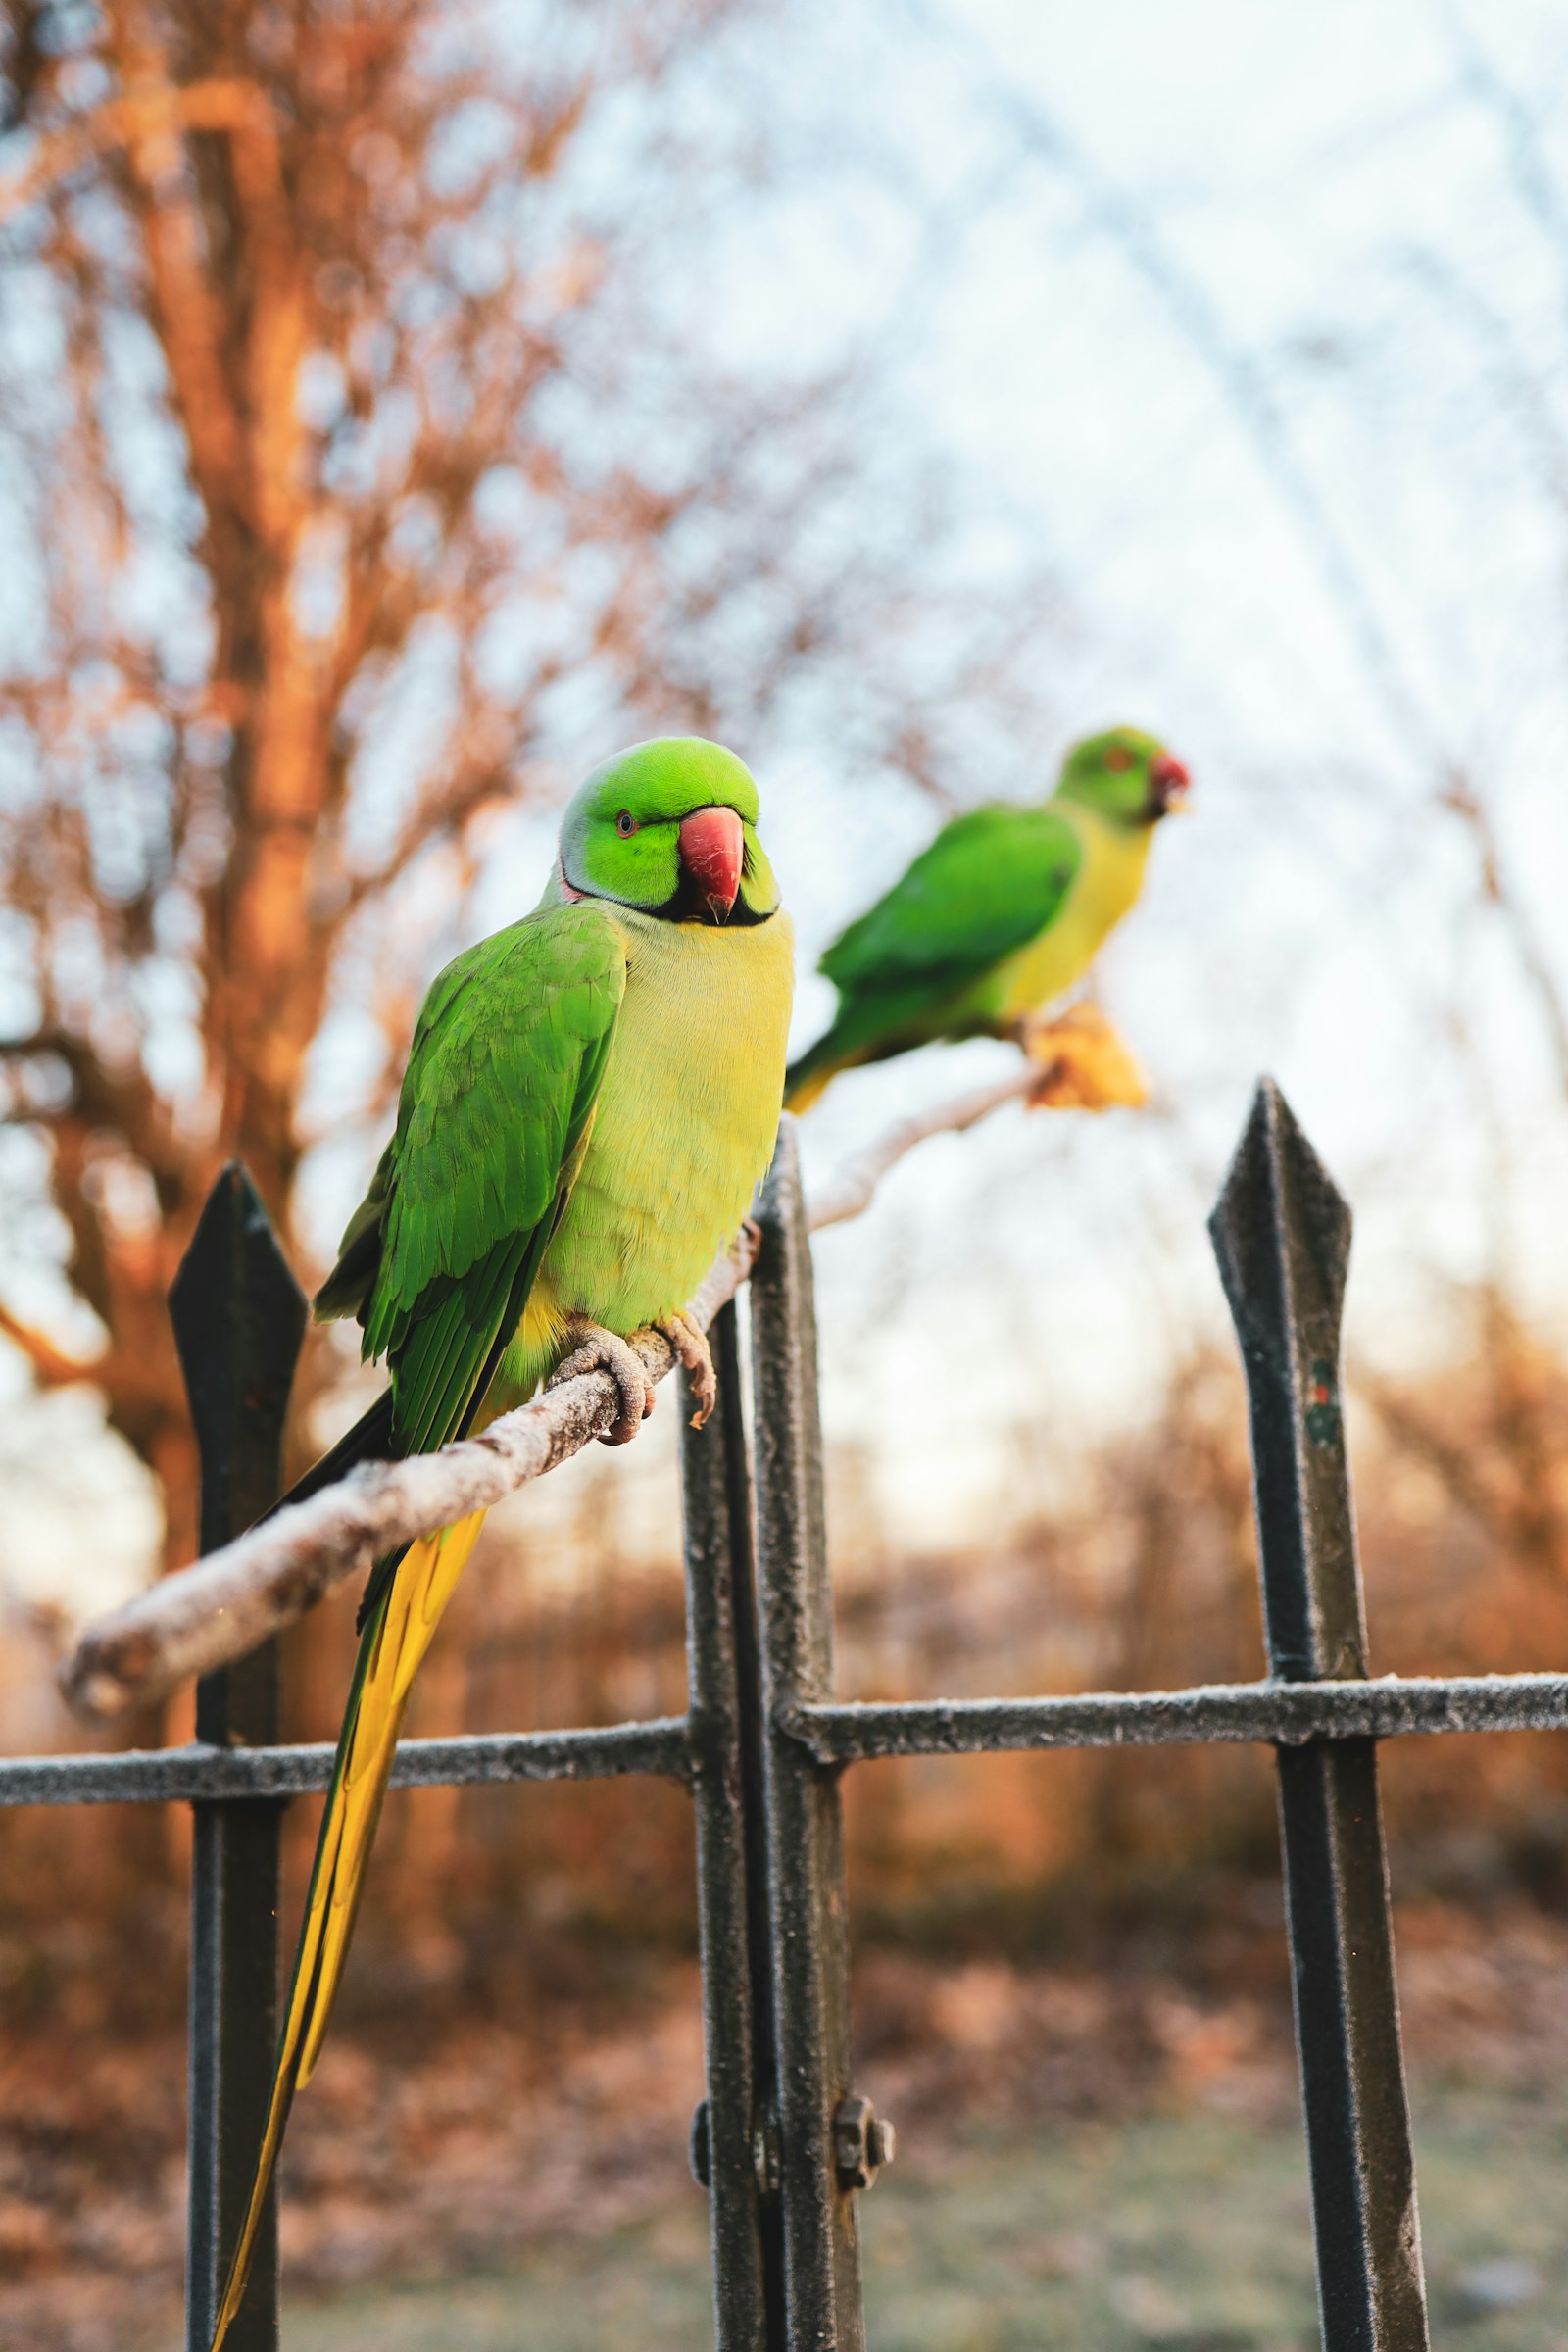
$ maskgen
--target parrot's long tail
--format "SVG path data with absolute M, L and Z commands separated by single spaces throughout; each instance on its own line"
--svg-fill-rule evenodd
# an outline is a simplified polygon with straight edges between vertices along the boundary
M 294 2093 L 307 2082 L 319 2055 L 346 1957 L 411 1685 L 484 1521 L 482 1510 L 414 1544 L 399 1557 L 384 1562 L 373 1579 L 309 1886 L 305 1916 L 277 2056 L 270 2105 L 246 2218 L 234 2254 L 215 2328 L 211 2352 L 219 2352 L 245 2292 L 262 2214 Z

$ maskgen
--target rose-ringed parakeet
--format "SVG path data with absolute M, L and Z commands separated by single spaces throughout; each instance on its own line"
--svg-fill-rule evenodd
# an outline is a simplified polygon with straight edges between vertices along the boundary
M 1083 973 L 1107 934 L 1138 900 L 1155 824 L 1186 799 L 1187 770 L 1152 736 L 1119 727 L 1080 743 L 1067 754 L 1056 789 L 1043 807 L 986 806 L 950 822 L 884 897 L 846 930 L 821 957 L 819 969 L 839 987 L 840 1006 L 831 1027 L 787 1071 L 786 1102 L 793 1110 L 808 1108 L 843 1069 L 890 1057 L 930 1042 L 987 1036 L 1026 1039 L 1030 1022 Z
M 712 1361 L 682 1309 L 740 1224 L 774 1149 L 794 975 L 792 930 L 757 833 L 758 792 L 745 766 L 722 747 L 695 738 L 643 743 L 596 769 L 565 811 L 555 872 L 535 911 L 456 958 L 432 984 L 416 1025 L 393 1137 L 315 1307 L 318 1317 L 358 1315 L 366 1357 L 388 1359 L 390 1390 L 301 1488 L 313 1490 L 365 1454 L 397 1456 L 436 1448 L 530 1396 L 542 1379 L 607 1364 L 622 1392 L 612 1443 L 632 1436 L 653 1396 L 626 1335 L 657 1323 L 693 1371 L 701 1414 L 711 1404 Z M 478 1533 L 482 1512 L 379 1562 L 364 1596 L 360 1645 L 318 1842 L 251 2205 L 215 2328 L 215 2352 L 237 2312 L 292 2096 L 314 2070 L 337 1989 L 411 1682 Z

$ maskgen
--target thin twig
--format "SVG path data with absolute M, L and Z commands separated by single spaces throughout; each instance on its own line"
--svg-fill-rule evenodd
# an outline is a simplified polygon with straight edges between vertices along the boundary
M 963 1132 L 1012 1101 L 1026 1100 L 1039 1092 L 1043 1074 L 1039 1063 L 1029 1062 L 1006 1079 L 976 1091 L 896 1125 L 855 1160 L 823 1195 L 808 1204 L 808 1224 L 812 1232 L 861 1214 L 869 1204 L 880 1182 L 905 1154 L 937 1134 Z
M 92 1382 L 101 1376 L 101 1367 L 91 1360 L 82 1361 L 67 1355 L 44 1335 L 20 1320 L 4 1304 L 0 1304 L 0 1336 L 25 1355 L 35 1379 L 42 1388 L 50 1389 Z
M 1150 1102 L 1148 1082 L 1134 1055 L 1097 1004 L 1083 999 L 1051 1019 L 1035 1018 L 1022 1024 L 1017 1040 L 1025 1056 L 1022 1066 L 1006 1079 L 964 1095 L 898 1124 L 854 1161 L 827 1192 L 808 1203 L 808 1224 L 812 1231 L 860 1215 L 869 1204 L 882 1178 L 910 1151 L 935 1135 L 963 1132 L 1010 1102 L 1020 1100 L 1033 1108 L 1103 1110 L 1114 1107 L 1141 1107 Z

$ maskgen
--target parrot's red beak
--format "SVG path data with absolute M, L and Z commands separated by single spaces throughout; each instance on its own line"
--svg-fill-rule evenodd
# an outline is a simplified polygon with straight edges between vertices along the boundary
M 1149 776 L 1149 813 L 1152 819 L 1184 810 L 1191 787 L 1190 773 L 1184 764 L 1169 754 L 1162 754 L 1151 766 Z
M 734 808 L 711 806 L 693 811 L 680 823 L 678 839 L 680 859 L 685 872 L 690 875 L 715 923 L 724 923 L 733 908 L 742 878 L 745 849 L 742 819 Z

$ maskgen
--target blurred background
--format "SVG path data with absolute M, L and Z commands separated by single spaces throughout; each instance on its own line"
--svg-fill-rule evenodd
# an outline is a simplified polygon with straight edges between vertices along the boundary
M 1148 891 L 1092 981 L 1154 1083 L 1144 1112 L 1003 1114 L 914 1152 L 817 1253 L 842 1690 L 857 1697 L 1163 1686 L 1260 1670 L 1242 1396 L 1201 1223 L 1260 1069 L 1276 1073 L 1358 1215 L 1348 1336 L 1374 1672 L 1561 1667 L 1568 1611 L 1568 24 L 1547 4 L 1038 9 L 1013 0 L 611 0 L 589 12 L 486 0 L 9 0 L 0 57 L 0 1742 L 80 1746 L 50 1680 L 71 1626 L 193 1553 L 195 1458 L 163 1299 L 209 1184 L 230 1154 L 247 1161 L 306 1284 L 318 1280 L 383 1139 L 421 989 L 453 951 L 534 903 L 563 800 L 608 750 L 659 730 L 714 734 L 749 760 L 803 951 L 798 1040 L 828 1011 L 813 956 L 956 808 L 1044 793 L 1066 742 L 1115 720 L 1155 729 L 1194 769 L 1194 814 L 1160 833 Z M 1305 2345 L 1315 2338 L 1268 1758 L 1248 1750 L 867 1766 L 848 1784 L 861 2076 L 903 2141 L 866 2210 L 871 2335 L 880 2352 L 1083 2344 Z M 700 2075 L 689 1810 L 674 1789 L 607 1787 L 406 1794 L 389 1804 L 339 2029 L 290 2135 L 284 2234 L 289 2347 L 706 2342 L 705 2212 L 682 2156 Z M 175 2341 L 181 2254 L 185 1817 L 114 1810 L 0 1818 L 0 2333 L 70 2352 Z M 1568 2342 L 1560 2177 L 1568 2149 L 1568 1754 L 1542 1738 L 1393 1743 L 1384 1759 L 1429 2263 L 1439 2328 L 1528 2352 Z M 629 1458 L 582 1458 L 495 1516 L 416 1693 L 414 1732 L 600 1722 L 684 1703 L 673 1416 L 667 1400 Z M 805 1124 L 808 1182 L 820 1187 L 893 1122 L 1010 1068 L 1010 1049 L 974 1043 L 847 1077 Z M 289 1638 L 290 1734 L 334 1731 L 353 1648 L 348 1598 Z M 296 1468 L 357 1414 L 370 1390 L 337 1333 L 313 1338 L 295 1398 Z M 187 1738 L 188 1698 L 126 1740 Z M 290 1815 L 292 1903 L 315 1829 Z

